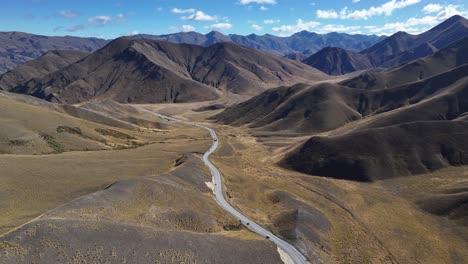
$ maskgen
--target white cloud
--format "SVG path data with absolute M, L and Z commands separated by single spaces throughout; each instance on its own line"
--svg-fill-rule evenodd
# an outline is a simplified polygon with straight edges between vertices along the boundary
M 180 18 L 183 20 L 201 21 L 210 21 L 218 19 L 215 17 L 217 16 L 211 16 L 207 14 L 206 14 L 202 11 L 197 11 L 192 14 L 188 16 L 184 16 Z
M 419 18 L 414 17 L 402 22 L 389 23 L 385 24 L 381 27 L 367 28 L 371 33 L 380 34 L 390 35 L 398 31 L 403 31 L 414 34 L 419 34 L 455 15 L 459 15 L 464 16 L 468 15 L 468 12 L 464 10 L 459 6 L 450 4 L 442 8 L 440 11 L 433 15 L 429 15 Z
M 139 31 L 137 30 L 133 30 L 132 32 L 121 34 L 123 36 L 132 36 L 140 34 L 139 33 Z
M 273 24 L 278 23 L 281 21 L 279 20 L 268 19 L 263 21 L 265 25 L 266 24 Z
M 298 19 L 295 25 L 282 25 L 278 27 L 273 27 L 272 30 L 279 33 L 283 35 L 287 33 L 294 33 L 299 32 L 305 30 L 310 30 L 320 25 L 320 22 L 312 21 L 303 21 L 302 19 Z
M 356 3 L 360 2 L 360 0 L 352 0 L 352 3 Z
M 216 23 L 218 24 L 214 24 L 210 26 L 212 30 L 226 30 L 232 28 L 232 24 L 228 23 Z
M 360 26 L 349 26 L 339 25 L 327 24 L 316 30 L 317 33 L 321 33 L 340 32 L 348 33 L 354 31 L 355 31 L 361 28 Z
M 376 7 L 373 6 L 367 9 L 355 10 L 348 12 L 345 7 L 340 14 L 341 19 L 362 19 L 366 20 L 371 17 L 383 15 L 388 16 L 392 14 L 396 9 L 401 9 L 418 3 L 422 0 L 391 0 L 381 5 Z
M 105 15 L 96 16 L 88 18 L 88 23 L 92 24 L 96 26 L 102 26 L 110 24 L 121 23 L 123 23 L 127 21 L 127 18 L 122 14 L 117 14 L 117 15 L 113 17 Z
M 260 6 L 259 10 L 263 11 L 267 11 L 268 9 L 268 8 L 264 6 Z
M 71 19 L 79 16 L 79 13 L 75 11 L 69 10 L 63 10 L 59 12 L 58 13 L 57 15 L 64 18 Z
M 88 22 L 92 24 L 100 25 L 104 25 L 109 23 L 113 19 L 109 16 L 106 16 L 102 15 L 100 16 L 95 16 L 88 19 Z
M 255 24 L 252 24 L 251 26 L 254 30 L 258 31 L 262 31 L 263 29 L 263 27 L 259 25 Z
M 318 18 L 325 19 L 335 19 L 339 17 L 337 12 L 333 10 L 318 10 L 316 11 L 316 15 Z
M 422 10 L 423 12 L 428 13 L 434 13 L 440 11 L 443 7 L 439 4 L 429 4 L 425 6 Z
M 184 9 L 174 8 L 171 10 L 172 13 L 179 14 L 194 13 L 196 10 L 192 8 L 188 9 Z
M 254 3 L 257 4 L 275 4 L 277 3 L 276 0 L 241 0 L 238 2 L 242 5 L 246 5 Z
M 182 30 L 183 32 L 187 32 L 196 31 L 196 28 L 194 26 L 190 25 L 182 25 Z

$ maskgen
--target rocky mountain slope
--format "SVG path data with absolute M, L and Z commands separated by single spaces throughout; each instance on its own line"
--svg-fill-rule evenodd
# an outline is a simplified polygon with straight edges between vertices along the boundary
M 104 46 L 109 41 L 96 38 L 85 38 L 68 36 L 64 37 L 56 37 L 36 35 L 20 32 L 0 32 L 0 73 L 3 73 L 25 62 L 39 57 L 50 50 L 75 50 L 87 52 L 91 52 Z
M 11 90 L 15 92 L 29 94 L 46 100 L 73 103 L 81 102 L 94 98 L 102 98 L 111 99 L 121 102 L 157 103 L 164 102 L 183 102 L 212 100 L 218 98 L 219 92 L 228 92 L 241 95 L 254 95 L 268 88 L 277 86 L 325 79 L 326 75 L 315 69 L 304 64 L 231 43 L 219 43 L 205 48 L 197 45 L 179 44 L 143 39 L 120 38 L 81 60 L 42 78 L 32 80 Z

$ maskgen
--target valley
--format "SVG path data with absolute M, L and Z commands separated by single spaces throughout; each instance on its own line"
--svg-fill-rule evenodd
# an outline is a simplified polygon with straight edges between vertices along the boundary
M 0 56 L 4 45 L 12 55 L 1 57 L 0 96 L 0 263 L 384 263 L 464 263 L 468 262 L 468 84 L 468 21 L 460 15 L 453 15 L 427 31 L 417 34 L 398 32 L 390 36 L 330 33 L 324 34 L 300 31 L 288 37 L 210 33 L 184 32 L 164 35 L 136 34 L 107 41 L 100 38 L 50 37 L 14 32 L 0 33 Z

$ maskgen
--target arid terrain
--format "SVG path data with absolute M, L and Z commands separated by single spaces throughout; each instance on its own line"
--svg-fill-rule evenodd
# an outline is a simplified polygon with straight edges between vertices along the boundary
M 0 34 L 23 50 L 34 50 L 24 64 L 18 65 L 17 51 L 11 56 L 0 81 L 0 263 L 292 263 L 291 254 L 281 249 L 275 238 L 283 239 L 311 263 L 468 263 L 468 21 L 456 15 L 417 36 L 402 32 L 383 38 L 301 32 L 287 38 L 188 33 L 154 36 L 141 34 L 110 40 L 83 39 L 71 46 L 66 38 L 57 38 L 57 50 L 47 49 L 51 39 L 42 39 L 45 51 L 13 43 L 17 36 L 39 38 L 19 33 Z M 227 211 L 215 194 L 221 184 L 223 198 L 238 212 L 251 220 L 247 222 Z M 207 165 L 208 157 L 223 176 L 216 183 L 213 168 Z M 271 233 L 259 235 L 250 228 L 255 224 Z M 313 52 L 296 43 L 307 42 Z

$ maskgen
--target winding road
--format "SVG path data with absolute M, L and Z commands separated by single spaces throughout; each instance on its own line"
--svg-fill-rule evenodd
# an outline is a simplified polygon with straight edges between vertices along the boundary
M 213 179 L 213 191 L 216 200 L 220 206 L 236 218 L 247 228 L 253 232 L 266 238 L 274 243 L 289 256 L 289 257 L 293 263 L 298 264 L 308 263 L 307 259 L 295 248 L 291 245 L 273 234 L 254 222 L 230 205 L 225 199 L 222 188 L 222 177 L 220 171 L 211 162 L 209 158 L 212 153 L 218 148 L 219 141 L 215 131 L 208 127 L 192 122 L 178 119 L 157 113 L 144 108 L 140 108 L 142 111 L 150 113 L 166 120 L 185 124 L 198 127 L 209 131 L 213 142 L 210 148 L 203 156 L 203 163 L 210 169 Z

